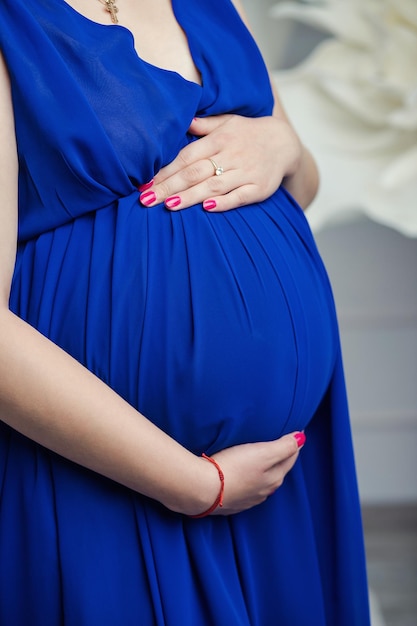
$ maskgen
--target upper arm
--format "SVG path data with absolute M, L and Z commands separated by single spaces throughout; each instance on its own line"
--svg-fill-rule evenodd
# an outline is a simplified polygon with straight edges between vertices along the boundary
M 17 155 L 12 102 L 10 88 L 10 83 L 6 66 L 3 58 L 0 52 L 0 191 L 0 307 L 8 306 L 11 283 L 15 262 L 17 235 Z
M 242 20 L 250 31 L 252 32 L 247 15 L 242 3 L 241 0 L 231 0 L 232 4 L 234 5 Z

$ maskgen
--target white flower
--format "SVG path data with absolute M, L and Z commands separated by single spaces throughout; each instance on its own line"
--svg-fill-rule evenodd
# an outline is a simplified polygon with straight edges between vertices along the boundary
M 325 199 L 326 211 L 347 207 L 346 202 L 355 203 L 374 218 L 397 228 L 408 235 L 417 235 L 417 0 L 311 0 L 303 3 L 283 2 L 272 8 L 272 15 L 278 19 L 291 19 L 322 31 L 326 37 L 299 66 L 289 71 L 276 73 L 276 82 L 291 116 L 293 108 L 302 119 L 305 135 L 314 134 L 313 151 L 326 153 L 325 161 L 332 157 L 340 160 L 340 169 L 345 161 L 344 176 L 345 183 L 347 166 L 352 177 L 352 184 L 359 183 L 356 196 L 352 192 L 338 199 L 336 192 Z M 294 92 L 304 103 L 294 102 Z M 309 108 L 314 108 L 314 117 L 309 112 Z M 310 127 L 305 121 L 310 114 Z M 321 210 L 317 202 L 317 213 Z

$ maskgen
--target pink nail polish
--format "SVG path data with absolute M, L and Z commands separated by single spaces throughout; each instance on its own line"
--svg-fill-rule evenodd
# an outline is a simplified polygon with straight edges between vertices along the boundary
M 141 194 L 140 197 L 140 202 L 146 206 L 148 206 L 153 203 L 156 199 L 156 194 L 152 191 L 145 191 L 147 192 Z
M 138 190 L 139 192 L 143 192 L 150 188 L 154 184 L 154 180 L 152 178 L 152 180 L 142 185 L 138 186 Z
M 215 208 L 216 208 L 217 204 L 215 200 L 213 199 L 208 199 L 203 202 L 203 208 L 206 210 L 211 210 Z
M 302 432 L 300 432 L 296 434 L 295 433 L 294 437 L 297 443 L 299 449 L 300 448 L 304 445 L 304 444 L 306 440 L 306 437 L 304 433 Z
M 165 201 L 165 206 L 170 209 L 174 208 L 180 205 L 181 203 L 181 197 L 179 196 L 171 196 L 173 197 L 168 197 Z

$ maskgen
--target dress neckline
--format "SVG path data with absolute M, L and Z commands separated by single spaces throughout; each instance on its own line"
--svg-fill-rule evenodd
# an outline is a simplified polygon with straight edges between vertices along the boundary
M 184 33 L 187 41 L 191 57 L 195 67 L 201 78 L 201 83 L 192 80 L 187 78 L 177 71 L 153 64 L 142 57 L 136 47 L 135 37 L 132 31 L 127 26 L 120 24 L 106 24 L 93 20 L 73 7 L 67 0 L 56 0 L 67 10 L 75 15 L 76 17 L 90 25 L 94 28 L 110 30 L 124 33 L 130 38 L 132 50 L 139 62 L 154 70 L 176 76 L 181 80 L 201 90 L 204 84 L 202 69 L 197 60 L 199 56 L 196 52 L 193 40 L 178 15 L 175 0 L 171 0 L 174 16 L 178 24 Z

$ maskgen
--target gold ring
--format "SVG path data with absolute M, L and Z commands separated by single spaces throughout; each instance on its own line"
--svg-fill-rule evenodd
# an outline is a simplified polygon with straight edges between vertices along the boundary
M 219 166 L 212 158 L 209 158 L 210 161 L 214 169 L 214 175 L 219 176 L 223 174 L 224 172 L 224 171 L 223 167 Z

